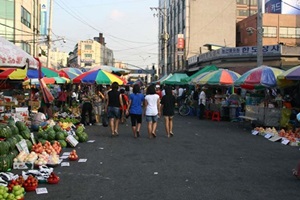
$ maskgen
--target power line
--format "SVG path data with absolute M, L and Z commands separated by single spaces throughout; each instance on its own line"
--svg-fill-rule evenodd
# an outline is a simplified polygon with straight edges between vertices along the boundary
M 2 25 L 6 27 L 10 28 L 14 30 L 17 30 L 22 32 L 32 34 L 36 34 L 34 32 L 30 32 L 19 29 L 5 24 L 1 23 L 0 24 L 1 25 Z

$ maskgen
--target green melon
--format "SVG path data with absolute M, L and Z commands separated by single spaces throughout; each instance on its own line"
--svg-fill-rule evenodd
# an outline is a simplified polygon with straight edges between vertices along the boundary
M 68 147 L 67 146 L 67 142 L 64 140 L 58 140 L 58 141 L 60 144 L 62 148 Z
M 32 145 L 32 142 L 28 139 L 24 140 L 26 141 L 27 145 L 29 151 L 31 151 L 33 143 Z
M 10 169 L 12 165 L 10 159 L 7 155 L 1 155 L 0 158 L 0 170 L 1 172 L 5 172 L 9 170 Z
M 20 121 L 18 121 L 14 124 L 18 127 L 19 131 L 25 130 L 27 127 L 24 122 Z
M 9 125 L 10 128 L 12 132 L 12 135 L 16 135 L 19 134 L 19 128 L 18 130 L 17 126 L 13 125 Z
M 8 153 L 10 148 L 10 144 L 8 142 L 4 141 L 0 141 L 0 155 L 4 155 Z
M 56 140 L 65 140 L 65 136 L 63 132 L 57 132 L 56 135 Z

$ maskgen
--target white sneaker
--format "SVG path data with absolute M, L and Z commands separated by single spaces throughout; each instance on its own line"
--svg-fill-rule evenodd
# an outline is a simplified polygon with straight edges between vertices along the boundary
M 89 126 L 92 126 L 92 123 L 89 123 Z

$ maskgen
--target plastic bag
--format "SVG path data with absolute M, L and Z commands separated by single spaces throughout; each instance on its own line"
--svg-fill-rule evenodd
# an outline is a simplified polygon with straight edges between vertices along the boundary
M 101 117 L 102 125 L 105 127 L 109 126 L 108 125 L 108 117 L 106 112 L 103 112 L 102 116 Z

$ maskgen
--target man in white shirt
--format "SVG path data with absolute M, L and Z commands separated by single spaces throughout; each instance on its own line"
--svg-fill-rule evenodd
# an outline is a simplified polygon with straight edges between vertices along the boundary
M 201 91 L 199 95 L 198 103 L 199 107 L 199 119 L 203 119 L 205 109 L 206 101 L 206 96 L 205 92 L 207 88 L 204 85 L 201 89 Z

